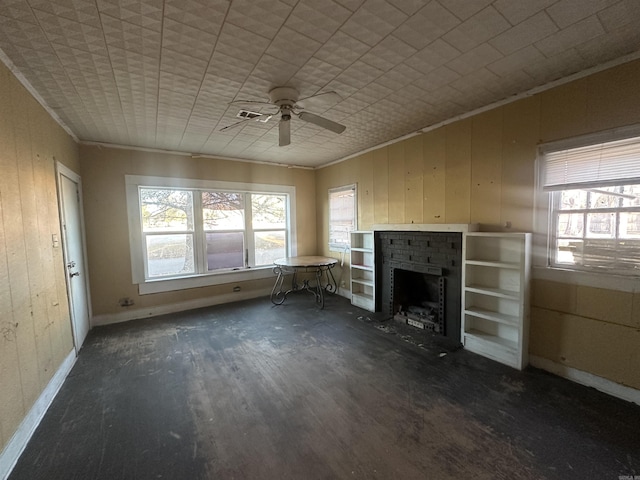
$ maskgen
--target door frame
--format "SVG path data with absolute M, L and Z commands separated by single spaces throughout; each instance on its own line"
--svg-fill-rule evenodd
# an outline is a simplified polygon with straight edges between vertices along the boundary
M 56 161 L 56 181 L 61 237 L 66 289 L 70 319 L 72 330 L 75 350 L 77 356 L 82 345 L 78 345 L 77 333 L 74 318 L 73 300 L 71 290 L 70 279 L 68 273 L 67 265 L 70 261 L 67 257 L 67 235 L 65 227 L 64 209 L 62 191 L 62 176 L 66 177 L 78 185 L 79 200 L 78 205 L 80 216 L 81 242 L 83 259 L 84 271 L 82 276 L 83 280 L 82 284 L 84 288 L 87 301 L 87 310 L 88 314 L 89 330 L 91 330 L 93 321 L 92 305 L 90 293 L 88 273 L 89 269 L 87 257 L 86 240 L 83 203 L 82 185 L 81 176 L 59 161 Z

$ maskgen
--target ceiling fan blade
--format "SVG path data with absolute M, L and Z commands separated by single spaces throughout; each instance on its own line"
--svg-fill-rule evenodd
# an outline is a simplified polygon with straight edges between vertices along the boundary
M 257 117 L 252 117 L 254 118 L 246 118 L 240 121 L 226 126 L 220 129 L 219 131 L 225 131 L 233 128 L 237 126 L 245 123 L 251 120 L 253 120 Z
M 340 134 L 345 131 L 346 127 L 343 125 L 323 117 L 314 114 L 309 112 L 302 112 L 297 115 L 302 120 L 311 123 L 334 132 Z
M 327 91 L 329 92 L 324 92 L 303 98 L 298 100 L 296 103 L 299 104 L 306 101 L 311 101 L 320 103 L 325 104 L 330 104 L 332 105 L 342 100 L 342 98 L 337 92 L 333 91 Z
M 290 120 L 281 119 L 279 123 L 279 146 L 286 146 L 290 144 Z
M 242 100 L 236 100 L 229 102 L 228 105 L 262 105 L 273 106 L 273 104 L 267 101 Z

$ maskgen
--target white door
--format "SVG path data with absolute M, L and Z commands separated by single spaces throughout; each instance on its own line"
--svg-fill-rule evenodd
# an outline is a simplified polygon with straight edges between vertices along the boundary
M 58 163 L 58 184 L 62 218 L 62 229 L 68 291 L 69 290 L 71 317 L 76 351 L 79 351 L 90 328 L 88 281 L 86 268 L 82 215 L 80 199 L 80 177 L 62 165 Z

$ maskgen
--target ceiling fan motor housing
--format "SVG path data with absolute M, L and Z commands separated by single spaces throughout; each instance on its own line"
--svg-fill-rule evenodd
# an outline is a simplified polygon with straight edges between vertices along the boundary
M 295 105 L 299 97 L 299 93 L 295 88 L 289 87 L 274 87 L 269 93 L 269 95 L 271 102 L 279 107 L 288 107 L 288 110 L 291 110 Z

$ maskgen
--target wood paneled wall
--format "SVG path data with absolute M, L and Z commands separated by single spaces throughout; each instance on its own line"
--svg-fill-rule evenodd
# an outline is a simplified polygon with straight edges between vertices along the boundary
M 640 123 L 640 60 L 619 66 L 508 104 L 330 166 L 317 170 L 318 244 L 321 253 L 330 254 L 327 242 L 328 234 L 327 189 L 347 184 L 358 183 L 358 228 L 367 230 L 374 224 L 399 223 L 480 223 L 483 230 L 534 231 L 534 196 L 537 146 L 544 142 Z M 640 388 L 640 298 L 639 294 L 599 288 L 580 287 L 552 280 L 535 280 L 533 287 L 530 353 L 563 365 L 591 373 L 634 388 Z M 565 292 L 574 302 L 548 301 L 553 292 Z M 348 269 L 336 271 L 348 286 Z
M 4 448 L 25 416 L 73 347 L 61 240 L 57 248 L 52 245 L 52 234 L 61 239 L 56 189 L 55 164 L 57 159 L 78 172 L 79 164 L 76 144 L 20 84 L 7 68 L 0 63 L 0 451 Z
M 125 190 L 125 175 L 140 175 L 282 185 L 290 185 L 296 188 L 296 210 L 297 246 L 299 255 L 315 254 L 316 248 L 315 172 L 310 170 L 207 158 L 193 158 L 189 156 L 86 146 L 80 146 L 82 169 L 84 207 L 92 303 L 94 317 L 109 318 L 126 313 L 135 313 L 186 302 L 195 302 L 231 294 L 235 285 L 240 285 L 243 293 L 267 291 L 274 285 L 272 278 L 181 290 L 150 295 L 138 295 L 138 285 L 132 284 L 128 223 Z M 117 300 L 127 296 L 134 301 L 134 307 L 122 307 Z

